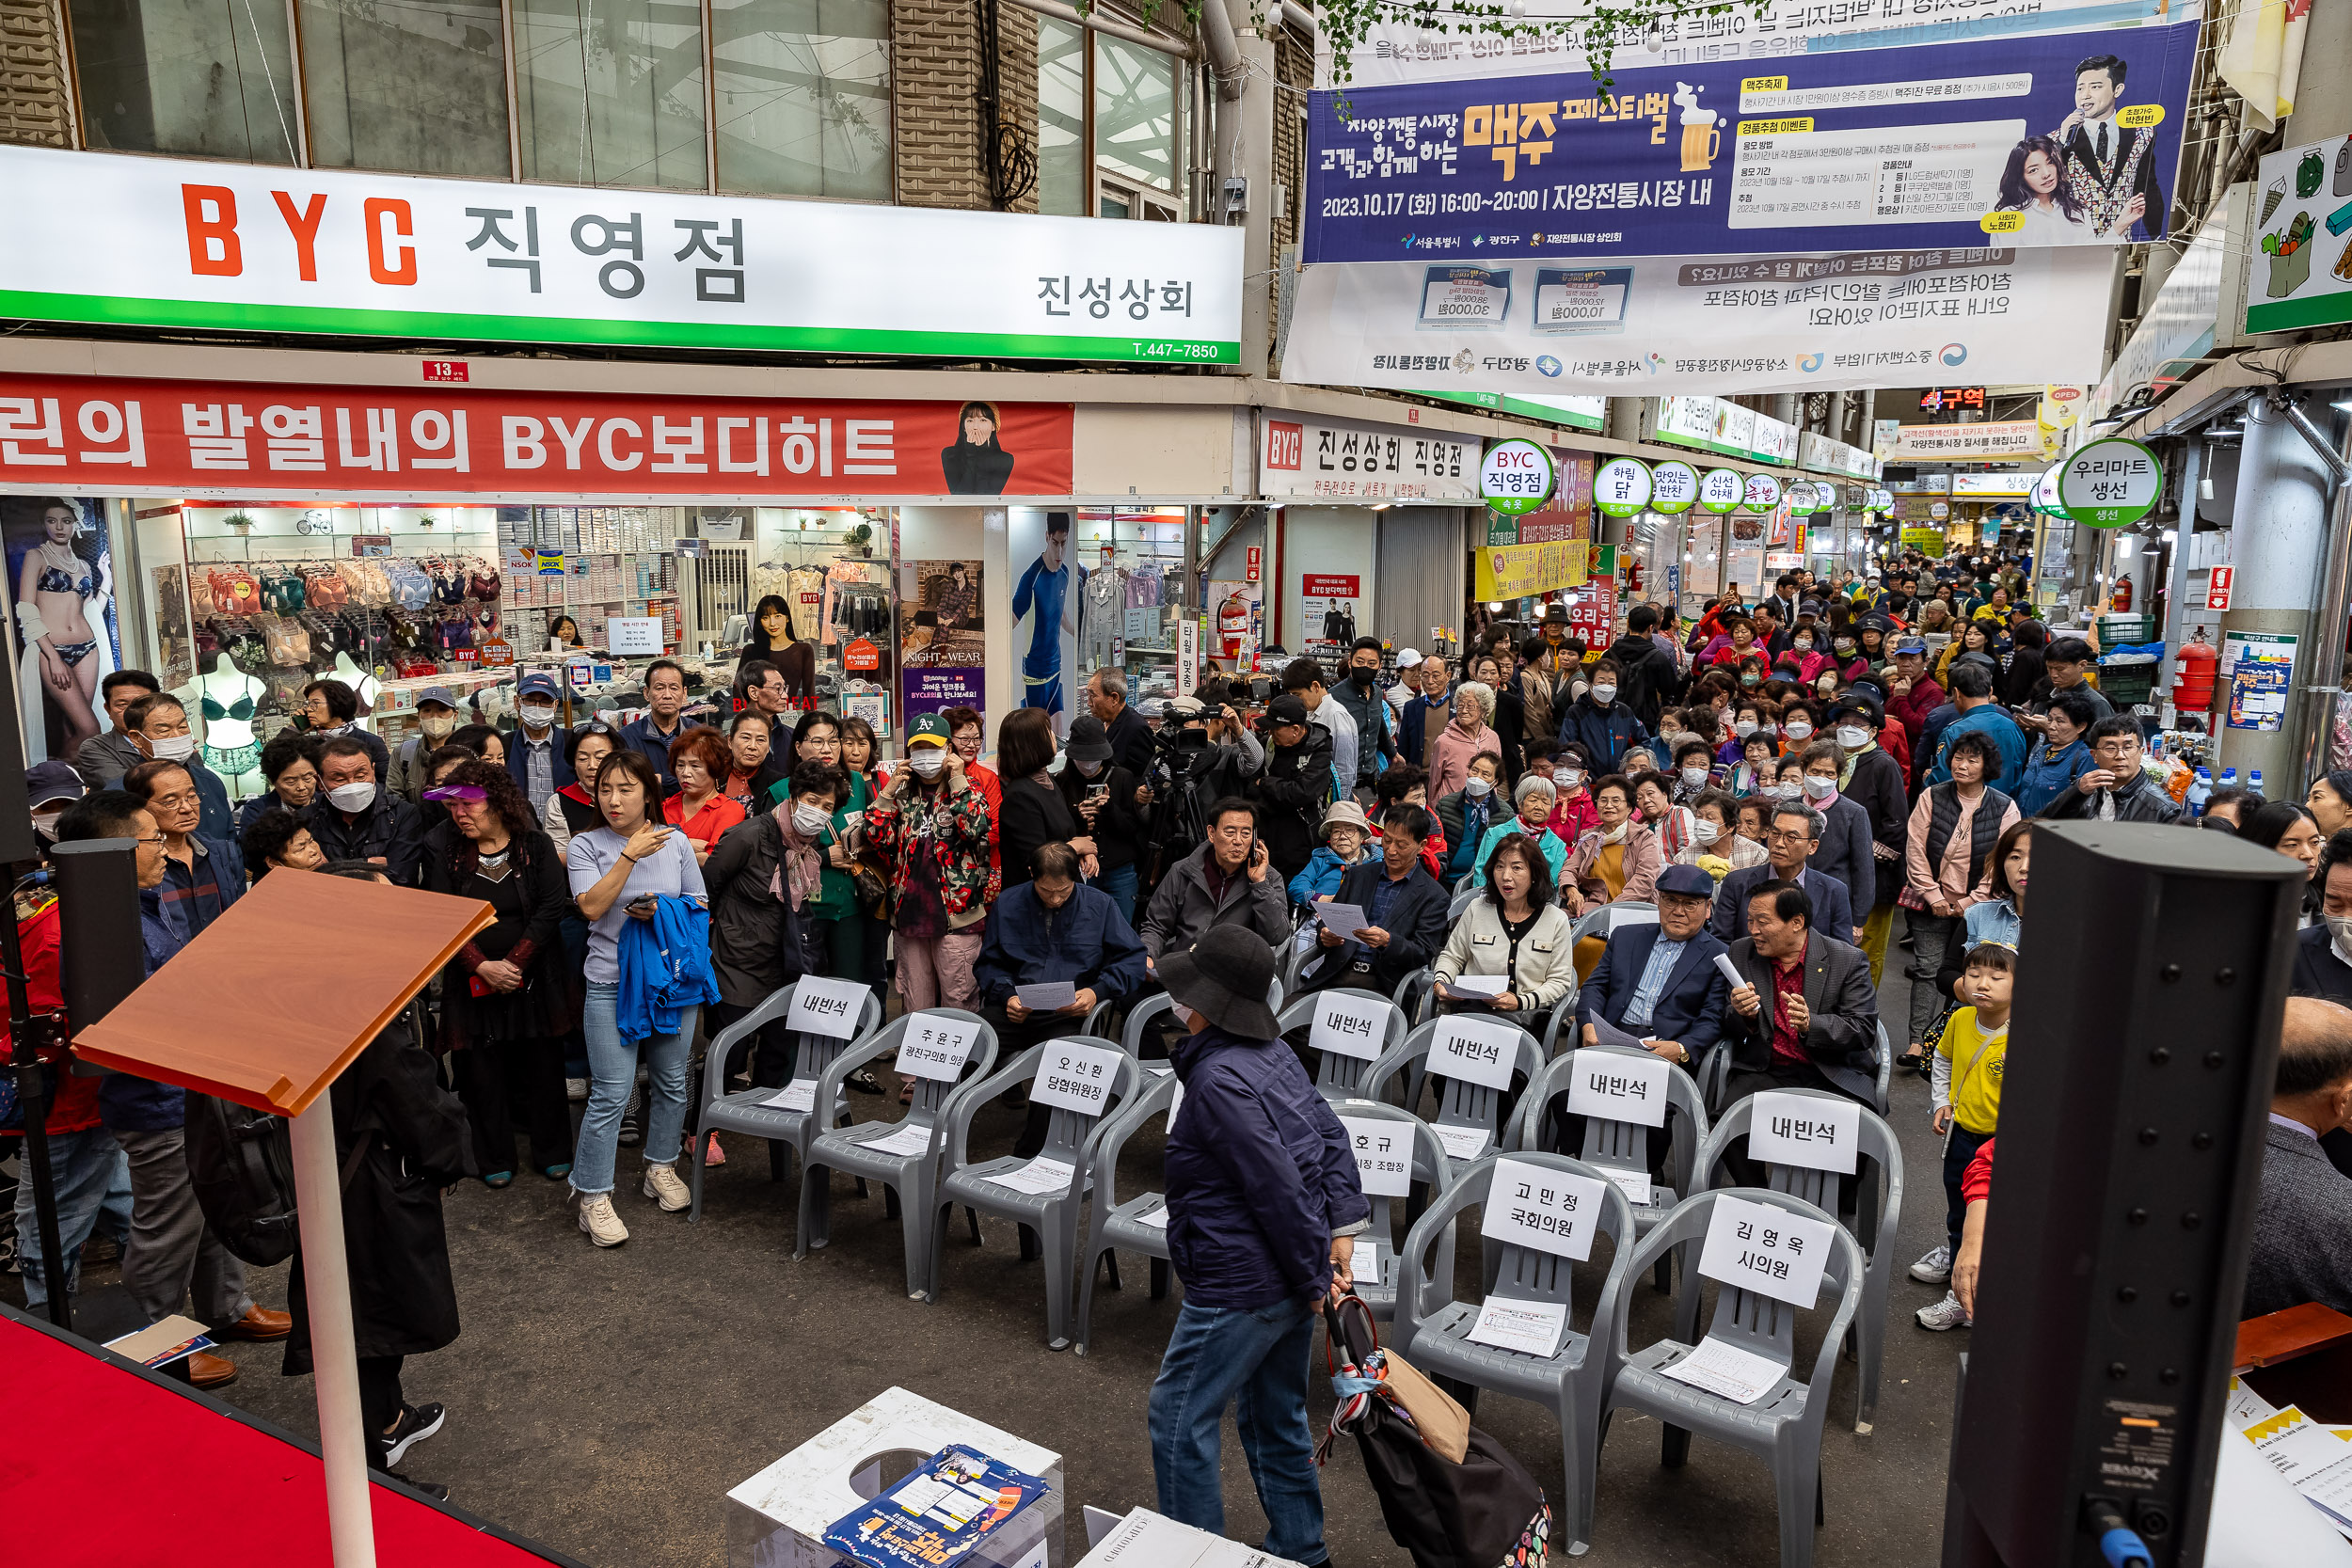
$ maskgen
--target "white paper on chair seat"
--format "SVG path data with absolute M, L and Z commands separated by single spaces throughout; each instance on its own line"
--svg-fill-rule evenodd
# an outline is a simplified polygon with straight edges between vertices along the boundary
M 1028 1092 L 1032 1102 L 1071 1109 L 1090 1116 L 1098 1116 L 1105 1109 L 1123 1053 L 1115 1049 L 1046 1041 Z
M 1354 1149 L 1361 1189 L 1367 1196 L 1407 1196 L 1410 1185 L 1413 1130 L 1410 1124 L 1379 1118 L 1357 1117 L 1343 1115 L 1338 1117 Z
M 762 1103 L 767 1106 L 789 1112 L 809 1112 L 813 1107 L 813 1100 L 817 1083 L 812 1079 L 795 1079 Z
M 1752 1098 L 1748 1157 L 1759 1163 L 1804 1167 L 1851 1175 L 1857 1170 L 1859 1128 L 1862 1107 L 1859 1102 L 1842 1098 L 1829 1100 L 1777 1091 L 1765 1091 Z
M 1136 1216 L 1136 1223 L 1152 1227 L 1167 1229 L 1170 1222 L 1170 1213 L 1164 1201 L 1160 1208 Z
M 1670 1063 L 1646 1053 L 1640 1057 L 1581 1049 L 1576 1053 L 1567 1105 L 1571 1114 L 1651 1127 L 1663 1127 L 1666 1117 Z
M 1073 982 L 1063 981 L 1017 986 L 1014 993 L 1029 1011 L 1039 1013 L 1055 1012 L 1073 1005 L 1076 989 Z
M 1496 1161 L 1482 1214 L 1481 1234 L 1486 1238 L 1525 1246 L 1582 1261 L 1590 1257 L 1606 1189 L 1600 1180 L 1505 1157 Z
M 1370 1231 L 1357 1234 L 1350 1259 L 1350 1275 L 1357 1282 L 1377 1286 L 1383 1283 L 1381 1258 L 1382 1247 L 1379 1239 Z
M 980 1026 L 977 1021 L 961 1021 L 918 1011 L 906 1018 L 902 1042 L 895 1064 L 901 1075 L 952 1083 L 960 1076 L 977 1040 Z
M 1566 1325 L 1566 1303 L 1488 1297 L 1481 1307 L 1478 1318 L 1467 1336 L 1470 1341 L 1545 1358 L 1555 1355 Z
M 1451 1161 L 1467 1162 L 1480 1158 L 1491 1143 L 1491 1134 L 1484 1128 L 1440 1125 L 1432 1128 Z
M 1517 1026 L 1487 1019 L 1457 1015 L 1442 1020 L 1433 1034 L 1426 1059 L 1428 1070 L 1440 1076 L 1466 1081 L 1487 1088 L 1507 1089 L 1517 1062 L 1520 1031 Z
M 1723 1195 L 1715 1199 L 1698 1266 L 1699 1273 L 1717 1281 L 1767 1295 L 1807 1309 L 1815 1307 L 1836 1227 L 1773 1206 Z
M 1451 980 L 1440 980 L 1445 991 L 1453 995 L 1490 999 L 1510 989 L 1511 977 L 1505 974 L 1461 974 Z
M 867 987 L 850 981 L 805 975 L 797 983 L 788 1021 L 792 1029 L 845 1039 L 853 1037 L 866 1000 L 871 994 Z
M 1371 923 L 1362 906 L 1326 901 L 1315 904 L 1313 908 L 1323 927 L 1343 941 L 1351 938 L 1359 930 Z
M 1646 1172 L 1627 1170 L 1613 1167 L 1600 1166 L 1604 1173 L 1624 1194 L 1629 1202 L 1638 1207 L 1646 1207 L 1652 1203 L 1652 1180 Z
M 1326 994 L 1319 1002 L 1311 1026 L 1310 1043 L 1314 1050 L 1366 1060 L 1377 1059 L 1385 1040 L 1390 1005 L 1376 1000 Z
M 1786 1366 L 1708 1335 L 1688 1355 L 1660 1370 L 1661 1375 L 1716 1394 L 1743 1405 L 1754 1403 L 1774 1388 L 1788 1371 Z
M 884 1137 L 869 1141 L 861 1141 L 859 1147 L 880 1153 L 898 1155 L 909 1155 L 924 1152 L 928 1146 L 931 1129 L 910 1123 L 901 1126 Z
M 986 1176 L 981 1180 L 1017 1192 L 1035 1194 L 1068 1190 L 1074 1167 L 1071 1164 L 1040 1156 L 1018 1168 Z

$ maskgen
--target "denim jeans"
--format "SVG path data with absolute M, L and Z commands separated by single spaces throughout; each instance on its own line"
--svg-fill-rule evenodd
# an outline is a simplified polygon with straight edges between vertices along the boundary
M 1313 1566 L 1328 1560 L 1323 1538 L 1324 1518 L 1306 1406 L 1316 1304 L 1302 1296 L 1256 1309 L 1183 1307 L 1150 1396 L 1149 1415 L 1159 1513 L 1220 1536 L 1225 1532 L 1219 1459 L 1222 1414 L 1237 1399 L 1237 1426 L 1258 1496 L 1270 1525 L 1263 1548 L 1273 1555 Z
M 117 1234 L 127 1231 L 131 1193 L 128 1163 L 114 1136 L 101 1125 L 75 1132 L 49 1134 L 47 1140 L 69 1297 L 77 1291 L 80 1252 L 99 1225 L 102 1210 L 112 1209 L 118 1214 Z M 48 1293 L 30 1170 L 20 1178 L 15 1196 L 15 1213 L 27 1308 L 36 1312 L 46 1305 Z
M 593 1080 L 579 1136 L 570 1183 L 574 1191 L 586 1197 L 611 1192 L 614 1188 L 619 1126 L 634 1083 L 641 1049 L 649 1075 L 647 1121 L 644 1151 L 647 1164 L 673 1164 L 680 1153 L 686 1110 L 689 1046 L 686 1033 L 655 1037 L 640 1041 L 624 1039 L 617 1027 L 617 984 L 587 982 L 582 1022 Z
M 1131 927 L 1134 924 L 1138 883 L 1137 866 L 1134 862 L 1104 871 L 1093 879 L 1091 884 L 1110 897 Z

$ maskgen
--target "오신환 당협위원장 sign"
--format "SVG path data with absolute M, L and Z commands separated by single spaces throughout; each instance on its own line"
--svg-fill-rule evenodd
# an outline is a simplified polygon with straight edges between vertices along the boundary
M 1607 93 L 1585 72 L 1558 72 L 1318 92 L 1311 96 L 1305 262 L 1312 264 L 1415 259 L 1697 257 L 1767 249 L 1920 246 L 2109 245 L 2161 238 L 2182 142 L 2199 24 L 1827 54 L 1617 70 Z

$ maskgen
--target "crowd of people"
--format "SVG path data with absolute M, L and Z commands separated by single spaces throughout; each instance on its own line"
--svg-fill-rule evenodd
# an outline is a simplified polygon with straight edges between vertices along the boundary
M 1787 573 L 1753 602 L 1726 594 L 1688 623 L 1670 607 L 1634 604 L 1616 636 L 1596 648 L 1556 610 L 1536 625 L 1488 628 L 1458 658 L 1415 651 L 1359 637 L 1340 664 L 1274 657 L 1256 677 L 1218 672 L 1147 720 L 1116 668 L 1092 674 L 1064 735 L 1045 710 L 1018 708 L 989 728 L 971 707 L 914 718 L 891 764 L 866 723 L 817 707 L 783 645 L 748 649 L 726 712 L 690 715 L 686 671 L 665 658 L 645 669 L 641 717 L 561 723 L 555 682 L 525 674 L 509 730 L 473 722 L 445 688 L 420 695 L 420 734 L 390 754 L 341 681 L 314 682 L 306 722 L 260 749 L 264 792 L 238 806 L 198 754 L 186 708 L 138 670 L 104 677 L 105 731 L 31 776 L 36 828 L 46 840 L 134 840 L 151 972 L 268 876 L 337 874 L 480 899 L 495 915 L 352 1092 L 378 1098 L 381 1146 L 434 1179 L 507 1188 L 525 1171 L 567 1186 L 577 1227 L 598 1248 L 690 1202 L 677 1160 L 725 1153 L 695 1121 L 698 1072 L 781 1088 L 795 1068 L 791 1032 L 771 1023 L 724 1063 L 696 1049 L 803 974 L 866 985 L 882 1013 L 946 1006 L 985 1017 L 1007 1052 L 1081 1030 L 1098 1005 L 1172 997 L 1170 1056 L 1194 1106 L 1168 1143 L 1169 1242 L 1187 1296 L 1152 1407 L 1164 1510 L 1216 1528 L 1216 1413 L 1241 1390 L 1279 1555 L 1320 1562 L 1320 1507 L 1295 1469 L 1313 1304 L 1347 1288 L 1350 1240 L 1366 1216 L 1342 1132 L 1263 999 L 1287 943 L 1303 942 L 1298 986 L 1390 991 L 1425 972 L 1433 1006 L 1515 1021 L 1538 1035 L 1573 997 L 1572 1039 L 1625 1038 L 1694 1070 L 1720 1052 L 1724 1100 L 1800 1086 L 1877 1104 L 1885 1050 L 1931 1082 L 1933 1130 L 1945 1138 L 1948 1234 L 1910 1274 L 1947 1291 L 1916 1317 L 1936 1331 L 1969 1322 L 1979 1196 L 1996 1127 L 2034 824 L 2058 819 L 2183 822 L 2185 810 L 2144 766 L 2140 722 L 2098 693 L 2091 647 L 2030 615 L 2022 561 L 1992 555 L 1961 562 L 1891 562 L 1874 579 Z M 256 1305 L 198 1206 L 182 1147 L 183 1091 L 119 1076 L 58 1079 L 48 1138 L 69 1260 L 95 1235 L 119 1237 L 126 1283 L 153 1317 L 190 1308 L 223 1338 L 304 1339 L 293 1316 Z M 2301 803 L 2217 794 L 2202 819 L 2311 867 L 2298 988 L 2352 1003 L 2352 774 L 2328 774 Z M 400 1362 L 455 1336 L 445 1255 L 361 1340 L 373 1452 L 388 1469 L 445 1417 L 400 1395 Z M 55 911 L 38 896 L 19 907 L 32 965 L 56 973 Z M 1881 1018 L 1885 964 L 1908 951 L 1906 1015 Z M 1025 988 L 1068 982 L 1073 1000 L 1048 1013 L 1024 1004 Z M 25 1248 L 25 1292 L 38 1306 L 57 1284 Z M 438 1201 L 404 1245 L 434 1254 Z M 193 1380 L 217 1386 L 234 1365 L 199 1354 Z M 866 1069 L 850 1085 L 873 1096 L 910 1092 Z M 1039 1108 L 1015 1149 L 1043 1146 Z

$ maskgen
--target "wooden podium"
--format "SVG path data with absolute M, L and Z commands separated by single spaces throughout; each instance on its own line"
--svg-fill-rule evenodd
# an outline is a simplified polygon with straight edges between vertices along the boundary
M 373 1568 L 375 1560 L 331 1102 L 326 1088 L 493 915 L 487 903 L 344 878 L 282 870 L 264 879 L 103 1019 L 74 1037 L 74 1050 L 86 1061 L 290 1117 L 330 1533 L 336 1568 Z

